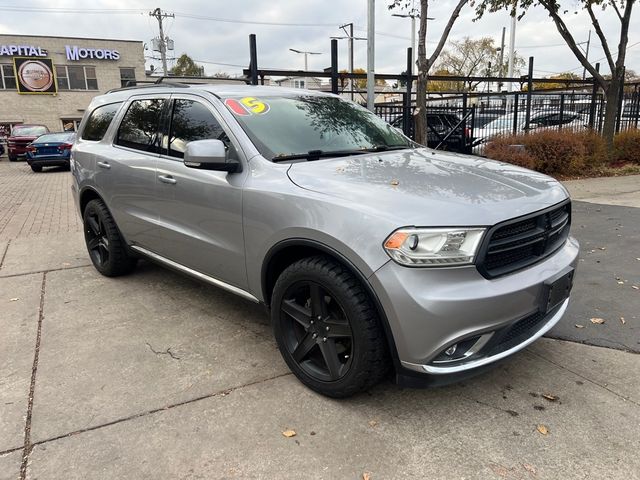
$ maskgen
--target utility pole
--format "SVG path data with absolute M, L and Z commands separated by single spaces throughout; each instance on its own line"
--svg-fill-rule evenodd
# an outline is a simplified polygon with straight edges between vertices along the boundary
M 586 49 L 586 53 L 585 57 L 588 62 L 591 35 L 591 30 L 589 30 L 587 45 Z M 585 80 L 586 76 L 586 68 L 583 68 L 583 72 L 582 79 Z
M 297 49 L 289 48 L 289 50 L 295 53 L 302 54 L 304 55 L 304 68 L 305 74 L 308 70 L 308 55 L 320 55 L 323 53 L 319 52 L 305 51 L 301 51 Z M 308 78 L 304 76 L 304 81 L 305 83 L 304 88 L 308 88 Z
M 515 5 L 514 7 L 511 16 L 510 40 L 509 41 L 509 54 L 508 73 L 508 77 L 513 77 L 514 62 L 515 56 L 515 43 L 516 25 L 517 19 Z M 513 91 L 513 83 L 509 82 L 509 91 Z
M 500 52 L 499 74 L 500 78 L 504 76 L 504 57 L 505 41 L 505 37 L 506 27 L 503 27 L 502 32 Z M 502 90 L 502 81 L 498 81 L 498 92 L 500 93 Z
M 174 14 L 163 13 L 160 8 L 156 8 L 154 11 L 149 13 L 149 15 L 156 18 L 158 22 L 159 26 L 160 44 L 160 51 L 163 70 L 163 75 L 168 75 L 167 58 L 166 59 L 167 44 L 163 29 L 163 18 L 175 18 Z
M 375 86 L 375 15 L 375 0 L 368 0 L 367 23 L 367 107 L 372 113 L 375 109 L 375 94 L 374 90 Z
M 366 40 L 366 38 L 360 37 L 354 37 L 354 33 L 353 31 L 354 27 L 354 23 L 347 23 L 339 27 L 344 31 L 347 36 L 333 36 L 329 38 L 334 39 L 338 39 L 336 40 L 347 39 L 348 41 L 348 50 L 349 48 L 348 59 L 349 63 L 348 68 L 348 72 L 352 74 L 354 73 L 354 40 Z M 355 84 L 354 79 L 350 78 L 348 83 L 350 92 L 350 99 L 354 101 L 354 92 L 353 92 Z M 349 30 L 347 31 L 346 27 L 349 27 Z

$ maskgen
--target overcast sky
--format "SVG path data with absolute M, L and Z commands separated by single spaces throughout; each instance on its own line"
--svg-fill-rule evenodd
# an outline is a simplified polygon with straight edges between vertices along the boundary
M 243 66 L 248 64 L 248 34 L 257 33 L 259 66 L 267 68 L 302 69 L 304 64 L 303 56 L 290 52 L 289 48 L 320 52 L 324 55 L 309 56 L 309 69 L 321 69 L 330 66 L 330 36 L 341 35 L 338 25 L 352 21 L 356 26 L 355 36 L 366 36 L 367 0 L 225 0 L 183 0 L 179 3 L 166 1 L 96 0 L 89 2 L 78 0 L 23 0 L 18 1 L 0 1 L 0 33 L 88 37 L 139 40 L 148 43 L 157 33 L 157 22 L 147 14 L 156 7 L 176 14 L 176 19 L 167 19 L 165 31 L 175 42 L 175 56 L 185 52 L 204 64 L 207 73 L 224 72 L 239 74 L 242 68 L 205 62 L 213 62 Z M 535 76 L 545 76 L 570 70 L 581 74 L 582 69 L 542 9 L 531 9 L 517 25 L 515 50 L 523 57 L 535 56 Z M 380 73 L 400 73 L 406 66 L 406 49 L 410 42 L 410 20 L 393 17 L 387 7 L 389 1 L 376 0 L 376 71 Z M 473 22 L 474 11 L 466 6 L 454 27 L 449 39 L 492 37 L 500 44 L 502 27 L 507 27 L 506 42 L 508 46 L 510 19 L 506 12 L 487 14 L 481 21 Z M 454 0 L 432 0 L 429 15 L 436 18 L 429 23 L 428 42 L 433 48 L 455 4 Z M 638 6 L 632 16 L 626 67 L 640 73 L 640 15 Z M 588 15 L 583 12 L 566 14 L 564 18 L 577 41 L 586 42 L 590 26 Z M 617 51 L 620 24 L 610 10 L 598 13 L 612 50 Z M 366 41 L 355 41 L 355 66 L 366 67 Z M 84 10 L 85 9 L 128 9 L 132 12 L 62 13 L 46 9 Z M 319 26 L 298 26 L 264 25 L 215 21 L 206 17 L 244 22 L 269 22 L 299 24 L 319 24 Z M 596 36 L 592 33 L 590 59 L 603 58 L 603 50 Z M 339 42 L 339 68 L 347 68 L 347 41 Z M 576 0 L 566 2 L 568 10 L 575 10 Z M 602 70 L 607 71 L 606 61 L 602 61 Z M 26 9 L 30 11 L 16 11 L 11 8 Z

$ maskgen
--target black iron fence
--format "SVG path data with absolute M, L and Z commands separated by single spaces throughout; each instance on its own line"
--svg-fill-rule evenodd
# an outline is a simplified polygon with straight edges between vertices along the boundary
M 602 132 L 606 104 L 605 97 L 592 78 L 578 79 L 533 78 L 533 57 L 529 57 L 528 75 L 520 77 L 458 76 L 429 76 L 428 81 L 437 84 L 440 91 L 429 91 L 427 98 L 427 143 L 429 147 L 482 155 L 487 144 L 499 135 L 517 134 L 545 130 L 569 130 L 576 131 L 590 129 Z M 250 34 L 250 65 L 244 72 L 247 83 L 264 85 L 267 78 L 274 77 L 329 79 L 328 83 L 320 88 L 362 103 L 366 103 L 366 90 L 356 86 L 367 78 L 366 74 L 345 73 L 338 70 L 338 58 L 337 39 L 331 41 L 331 66 L 323 71 L 304 71 L 264 69 L 258 67 L 256 36 Z M 407 69 L 401 74 L 376 74 L 374 78 L 387 82 L 386 88 L 376 87 L 375 113 L 414 139 L 415 87 L 417 77 L 413 73 L 411 49 L 407 49 Z M 616 131 L 638 127 L 640 123 L 640 83 L 625 85 L 618 107 Z M 475 90 L 471 92 L 457 92 L 456 86 L 475 84 Z M 550 83 L 557 84 L 556 88 L 540 90 L 535 87 Z M 520 91 L 496 92 L 509 84 Z

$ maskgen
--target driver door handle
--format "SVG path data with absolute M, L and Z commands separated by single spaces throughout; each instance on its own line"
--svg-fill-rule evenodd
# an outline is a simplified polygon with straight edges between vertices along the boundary
M 111 166 L 108 162 L 104 162 L 98 161 L 97 164 L 100 168 L 106 169 L 110 169 L 111 167 Z
M 170 175 L 159 175 L 158 178 L 161 182 L 168 184 L 172 184 L 172 185 L 177 183 L 177 180 Z

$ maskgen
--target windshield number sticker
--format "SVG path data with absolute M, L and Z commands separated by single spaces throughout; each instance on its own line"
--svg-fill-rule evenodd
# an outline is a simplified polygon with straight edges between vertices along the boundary
M 224 103 L 233 113 L 240 116 L 255 115 L 261 115 L 266 113 L 270 110 L 268 104 L 253 97 L 244 97 L 239 100 L 233 99 L 226 99 Z

